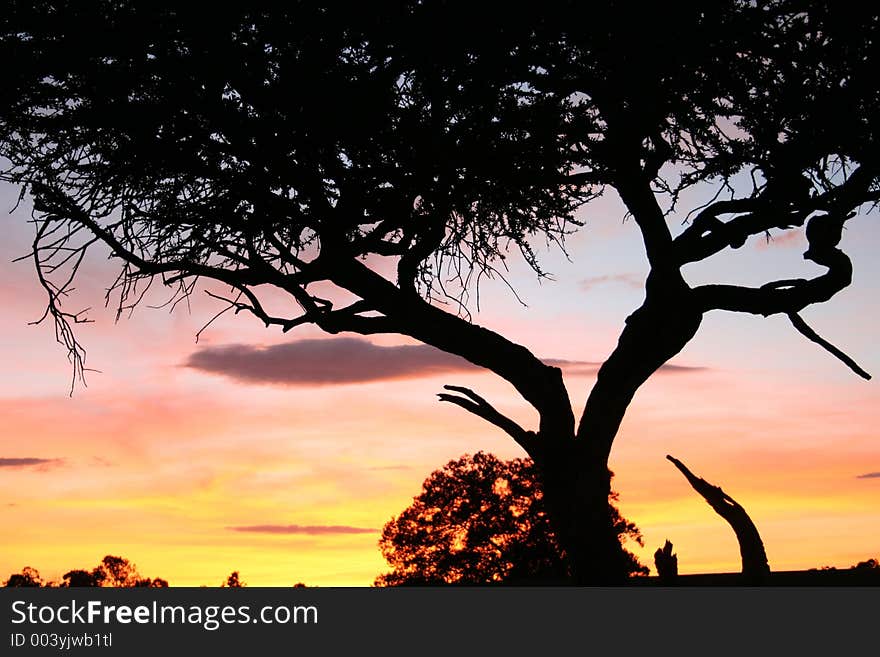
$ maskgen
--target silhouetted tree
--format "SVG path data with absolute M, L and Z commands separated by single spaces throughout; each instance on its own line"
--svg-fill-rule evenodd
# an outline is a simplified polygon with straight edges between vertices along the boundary
M 63 582 L 60 586 L 67 587 L 100 587 L 105 577 L 103 570 L 97 568 L 91 571 L 79 569 L 70 571 L 63 575 Z
M 240 580 L 240 576 L 238 571 L 233 571 L 227 578 L 221 586 L 231 588 L 238 588 L 245 587 L 247 584 Z
M 763 542 L 756 526 L 744 508 L 720 488 L 695 475 L 679 460 L 667 454 L 667 458 L 679 469 L 694 489 L 702 496 L 715 512 L 725 519 L 734 531 L 738 542 L 741 555 L 742 573 L 744 580 L 750 584 L 761 584 L 771 573 Z
M 12 574 L 4 584 L 5 587 L 40 587 L 44 585 L 41 577 L 39 571 L 31 567 L 24 567 L 21 573 Z
M 668 540 L 666 540 L 664 546 L 656 550 L 654 554 L 654 562 L 658 577 L 663 585 L 671 585 L 676 583 L 678 575 L 678 561 L 677 556 L 673 551 L 673 544 Z
M 492 454 L 480 452 L 450 462 L 426 478 L 420 495 L 414 498 L 413 504 L 385 525 L 379 544 L 383 555 L 393 570 L 376 578 L 376 586 L 387 586 L 437 584 L 536 583 L 562 583 L 570 579 L 569 568 L 551 527 L 537 470 L 530 459 L 500 460 Z M 622 518 L 614 505 L 608 505 L 620 541 L 629 540 L 642 544 L 641 536 L 635 525 Z M 628 570 L 629 574 L 647 574 L 648 570 L 630 553 L 624 550 L 629 559 Z
M 32 1 L 8 1 L 0 54 L 7 63 L 0 112 L 0 155 L 11 163 L 3 176 L 33 197 L 36 237 L 33 257 L 59 336 L 81 374 L 83 353 L 71 329 L 84 315 L 61 308 L 87 248 L 100 242 L 122 266 L 109 294 L 121 313 L 135 306 L 153 279 L 177 290 L 172 303 L 191 295 L 199 279 L 228 285 L 227 307 L 285 331 L 310 323 L 329 333 L 402 334 L 467 359 L 507 380 L 539 414 L 535 429 L 523 428 L 466 387 L 451 387 L 440 396 L 507 432 L 537 464 L 554 529 L 578 582 L 613 583 L 624 577 L 627 565 L 609 509 L 609 455 L 624 414 L 640 386 L 694 337 L 705 314 L 717 310 L 789 317 L 794 329 L 867 377 L 851 358 L 816 334 L 799 313 L 809 305 L 827 301 L 852 282 L 852 263 L 838 246 L 844 224 L 861 206 L 878 200 L 878 12 L 872 3 L 725 0 L 709 3 L 591 3 L 587 20 L 574 20 L 582 5 L 562 1 L 480 10 L 473 2 L 406 1 L 387 6 L 295 3 L 271 10 L 241 2 L 212 8 L 209 22 L 200 7 L 185 3 Z M 471 322 L 463 306 L 472 283 L 496 273 L 510 249 L 543 274 L 532 247 L 536 239 L 559 243 L 579 224 L 574 211 L 609 190 L 619 196 L 642 236 L 649 267 L 643 304 L 630 315 L 577 420 L 559 368 L 544 363 L 526 348 Z M 805 226 L 809 247 L 803 256 L 824 271 L 809 278 L 784 277 L 757 287 L 725 284 L 689 285 L 681 269 L 743 245 L 748 238 Z M 286 293 L 302 312 L 276 315 L 262 303 L 267 286 Z M 446 294 L 461 302 L 450 311 L 439 306 Z M 711 200 L 681 209 L 690 198 Z
M 101 563 L 96 570 L 103 574 L 101 581 L 103 586 L 115 587 L 119 588 L 136 586 L 141 579 L 134 564 L 121 557 L 108 555 L 103 558 Z

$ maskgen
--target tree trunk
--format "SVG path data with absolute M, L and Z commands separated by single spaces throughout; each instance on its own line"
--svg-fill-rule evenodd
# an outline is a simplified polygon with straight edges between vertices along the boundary
M 682 280 L 679 285 L 659 290 L 653 287 L 649 278 L 647 301 L 628 318 L 616 348 L 601 368 L 584 410 L 576 435 L 565 439 L 540 440 L 541 452 L 533 455 L 543 474 L 545 493 L 551 518 L 572 570 L 574 582 L 581 585 L 611 585 L 624 583 L 627 573 L 627 559 L 610 514 L 610 474 L 608 463 L 611 447 L 625 413 L 637 390 L 651 375 L 684 347 L 697 331 L 703 314 L 693 305 L 689 289 Z
M 569 440 L 569 449 L 562 449 L 553 454 L 547 454 L 539 463 L 544 482 L 545 500 L 557 538 L 566 555 L 574 585 L 619 585 L 625 581 L 627 574 L 627 560 L 612 520 L 610 502 L 610 473 L 606 467 L 596 470 L 588 467 L 589 462 L 584 457 L 574 440 Z
M 753 585 L 761 584 L 771 574 L 764 546 L 757 528 L 743 507 L 721 489 L 696 476 L 678 459 L 667 455 L 667 459 L 671 461 L 684 475 L 693 488 L 701 495 L 718 514 L 728 522 L 733 529 L 739 544 L 742 564 L 742 574 L 745 583 Z

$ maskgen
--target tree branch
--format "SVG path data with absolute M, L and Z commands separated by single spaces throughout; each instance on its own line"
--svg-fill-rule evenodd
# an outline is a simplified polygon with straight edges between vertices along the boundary
M 863 164 L 850 174 L 843 183 L 819 195 L 808 196 L 808 189 L 793 190 L 790 196 L 775 198 L 771 195 L 778 190 L 767 187 L 761 195 L 748 198 L 717 201 L 700 211 L 688 228 L 673 241 L 677 261 L 682 264 L 704 260 L 728 247 L 740 248 L 749 236 L 763 233 L 773 228 L 786 229 L 803 225 L 812 212 L 823 211 L 830 215 L 843 216 L 859 205 L 871 199 L 870 188 L 876 177 L 877 166 Z M 739 214 L 728 222 L 722 222 L 718 217 L 725 214 Z
M 645 177 L 640 169 L 628 170 L 618 174 L 614 186 L 641 231 L 647 256 L 652 269 L 664 270 L 668 264 L 668 257 L 673 241 L 663 213 L 650 186 L 650 180 Z
M 792 312 L 786 314 L 796 330 L 797 330 L 808 339 L 822 347 L 845 364 L 858 375 L 867 380 L 872 379 L 871 375 L 861 368 L 854 360 L 841 350 L 820 336 L 796 313 Z
M 700 212 L 691 225 L 673 241 L 678 264 L 684 264 L 704 260 L 728 247 L 736 249 L 744 245 L 749 236 L 763 233 L 775 228 L 783 230 L 801 226 L 812 210 L 779 209 L 769 210 L 761 209 L 761 199 L 735 199 L 717 202 Z M 724 223 L 718 219 L 718 215 L 748 211 Z
M 720 488 L 695 475 L 679 460 L 667 454 L 667 459 L 674 464 L 685 477 L 694 490 L 700 494 L 717 514 L 727 521 L 734 531 L 738 541 L 742 560 L 742 572 L 749 582 L 754 584 L 759 583 L 770 573 L 770 569 L 764 546 L 757 528 L 743 507 Z
M 438 393 L 438 398 L 442 401 L 452 403 L 491 423 L 500 428 L 509 435 L 531 456 L 536 445 L 536 437 L 534 432 L 525 430 L 515 422 L 498 411 L 483 398 L 468 388 L 459 386 L 444 385 L 444 389 L 459 393 L 464 396 L 442 393 Z
M 138 255 L 128 248 L 110 231 L 93 219 L 72 199 L 58 189 L 44 184 L 38 185 L 34 184 L 35 207 L 38 211 L 43 212 L 51 219 L 60 221 L 69 220 L 84 226 L 111 248 L 114 254 L 122 260 L 133 265 L 146 275 L 157 275 L 184 271 L 186 275 L 205 276 L 233 285 L 255 285 L 270 282 L 263 277 L 259 277 L 252 269 L 242 268 L 231 270 L 210 266 L 184 259 L 165 262 L 150 261 Z
M 410 336 L 448 353 L 457 354 L 474 364 L 494 372 L 512 384 L 516 389 L 540 414 L 540 434 L 560 440 L 573 435 L 575 421 L 569 396 L 559 368 L 546 365 L 527 349 L 486 328 L 479 326 L 430 304 L 420 297 L 403 291 L 392 283 L 357 260 L 349 259 L 344 262 L 335 262 L 331 282 L 365 299 L 370 299 L 376 310 L 386 317 L 395 332 Z
M 231 309 L 236 314 L 242 311 L 247 311 L 262 321 L 266 327 L 273 325 L 280 326 L 285 333 L 299 325 L 314 322 L 313 316 L 307 313 L 295 318 L 284 318 L 272 316 L 266 312 L 256 296 L 246 288 L 235 287 L 239 292 L 237 299 L 230 299 L 206 290 L 207 295 L 215 299 L 226 302 L 229 306 L 224 312 Z M 245 303 L 239 300 L 242 296 L 246 297 L 251 303 Z
M 705 285 L 694 288 L 694 295 L 703 311 L 719 309 L 757 314 L 765 316 L 780 313 L 796 313 L 811 304 L 827 301 L 852 282 L 852 263 L 848 256 L 837 247 L 845 221 L 853 215 L 837 211 L 813 216 L 807 224 L 806 235 L 809 246 L 803 257 L 827 268 L 827 273 L 812 279 L 789 279 L 774 281 L 757 288 L 729 285 Z

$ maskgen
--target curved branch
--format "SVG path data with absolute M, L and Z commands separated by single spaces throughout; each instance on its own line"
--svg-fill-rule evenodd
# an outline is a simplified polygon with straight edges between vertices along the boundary
M 743 312 L 765 316 L 781 313 L 795 313 L 812 304 L 827 301 L 852 283 L 852 263 L 848 256 L 836 247 L 816 250 L 810 249 L 803 256 L 828 268 L 826 273 L 812 279 L 799 279 L 769 282 L 759 288 L 731 285 L 705 285 L 694 288 L 693 292 L 698 303 L 704 312 L 715 309 Z
M 434 306 L 417 295 L 407 293 L 359 261 L 352 259 L 336 261 L 331 282 L 371 302 L 377 311 L 386 317 L 388 322 L 393 323 L 396 332 L 410 336 L 448 353 L 459 355 L 474 364 L 494 372 L 509 382 L 540 414 L 540 434 L 560 440 L 568 438 L 574 433 L 574 414 L 560 368 L 546 365 L 525 347 L 513 342 L 494 332 Z
M 444 389 L 459 393 L 464 396 L 453 395 L 446 393 L 438 393 L 438 398 L 442 401 L 452 403 L 463 408 L 500 428 L 510 436 L 531 455 L 536 445 L 536 437 L 534 432 L 525 430 L 515 422 L 498 411 L 483 398 L 468 388 L 459 386 L 444 385 Z
M 756 527 L 744 508 L 719 487 L 711 484 L 705 480 L 697 477 L 679 460 L 667 454 L 666 458 L 679 469 L 691 485 L 723 519 L 727 521 L 735 532 L 739 545 L 742 563 L 742 574 L 749 583 L 758 583 L 771 572 L 762 540 Z

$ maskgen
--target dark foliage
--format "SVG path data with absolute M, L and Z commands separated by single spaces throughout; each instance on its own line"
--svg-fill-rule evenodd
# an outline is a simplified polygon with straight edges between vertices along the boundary
M 69 571 L 63 575 L 61 586 L 68 587 L 97 587 L 101 586 L 105 578 L 105 573 L 101 568 L 96 568 L 90 571 L 80 569 Z
M 50 582 L 43 582 L 39 574 L 35 569 L 26 566 L 20 574 L 12 574 L 4 586 L 22 586 L 99 587 L 103 586 L 120 588 L 143 587 L 165 588 L 169 586 L 167 580 L 160 578 L 152 578 L 142 577 L 138 572 L 135 565 L 126 559 L 117 556 L 107 555 L 102 560 L 100 564 L 91 570 L 75 569 L 64 574 L 60 583 Z
M 376 578 L 377 586 L 452 584 L 559 584 L 570 580 L 568 565 L 551 528 L 535 466 L 528 458 L 503 461 L 490 454 L 479 452 L 448 463 L 443 468 L 432 473 L 424 483 L 422 493 L 413 499 L 413 504 L 385 525 L 379 546 L 393 570 Z M 622 518 L 614 506 L 610 505 L 615 528 L 621 541 L 630 540 L 643 544 L 637 526 Z M 621 548 L 626 555 L 631 575 L 648 575 L 648 569 L 640 564 L 635 556 Z
M 239 571 L 233 571 L 225 580 L 221 587 L 234 588 L 241 588 L 246 586 L 245 582 L 241 581 Z
M 31 567 L 24 567 L 20 573 L 10 575 L 4 586 L 7 587 L 40 587 L 45 585 L 38 571 Z

